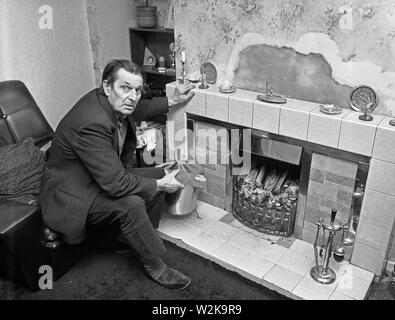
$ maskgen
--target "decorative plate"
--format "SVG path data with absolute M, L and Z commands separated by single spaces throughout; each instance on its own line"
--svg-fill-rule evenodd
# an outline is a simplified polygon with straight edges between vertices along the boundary
M 326 114 L 333 115 L 337 115 L 342 113 L 342 108 L 337 106 L 331 105 L 319 105 L 320 109 L 320 111 Z
M 206 62 L 201 65 L 201 70 L 206 73 L 206 79 L 207 83 L 211 84 L 215 84 L 217 79 L 217 71 L 215 66 L 210 62 Z
M 364 112 L 364 110 L 368 109 L 372 112 L 376 107 L 378 102 L 378 98 L 376 92 L 370 87 L 363 85 L 354 88 L 351 93 L 349 99 L 349 103 L 351 108 L 356 111 L 360 112 Z
M 262 95 L 258 95 L 257 98 L 259 100 L 270 103 L 283 104 L 287 102 L 287 99 L 277 95 L 266 96 L 266 94 L 260 94 Z
M 218 88 L 221 93 L 226 93 L 228 94 L 233 93 L 237 90 L 234 88 L 225 88 L 221 86 L 218 87 Z

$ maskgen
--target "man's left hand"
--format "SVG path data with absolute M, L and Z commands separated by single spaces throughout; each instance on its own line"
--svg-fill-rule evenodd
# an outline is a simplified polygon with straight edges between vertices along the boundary
M 169 107 L 171 107 L 175 105 L 184 103 L 188 101 L 194 96 L 194 92 L 190 91 L 195 88 L 195 85 L 191 84 L 178 84 L 176 88 L 173 97 L 169 97 L 168 99 Z

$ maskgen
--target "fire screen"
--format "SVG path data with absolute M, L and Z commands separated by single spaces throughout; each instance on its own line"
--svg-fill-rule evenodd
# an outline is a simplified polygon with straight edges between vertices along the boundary
M 247 176 L 235 176 L 233 179 L 233 216 L 245 225 L 260 232 L 268 234 L 288 237 L 292 236 L 293 232 L 299 188 L 299 180 L 294 178 L 294 174 L 290 168 L 282 168 L 264 163 L 258 167 L 251 170 Z

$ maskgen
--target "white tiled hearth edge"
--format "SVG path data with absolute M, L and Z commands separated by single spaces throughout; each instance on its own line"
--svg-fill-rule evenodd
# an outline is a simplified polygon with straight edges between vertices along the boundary
M 220 93 L 215 85 L 210 85 L 208 89 L 194 89 L 195 95 L 186 105 L 186 112 L 208 118 L 236 124 L 250 128 L 264 131 L 346 151 L 371 157 L 370 166 L 356 239 L 351 260 L 353 265 L 380 275 L 385 266 L 386 253 L 389 246 L 395 218 L 395 166 L 395 127 L 388 124 L 391 118 L 377 115 L 373 116 L 374 120 L 369 122 L 358 120 L 360 113 L 346 109 L 339 115 L 328 115 L 320 112 L 318 103 L 289 99 L 286 104 L 271 104 L 259 101 L 256 97 L 259 93 L 250 91 L 237 89 L 235 93 L 229 94 Z M 166 86 L 167 95 L 172 96 L 177 85 L 174 81 Z
M 339 263 L 331 260 L 330 267 L 335 270 L 337 277 L 334 283 L 327 285 L 320 284 L 311 278 L 310 271 L 314 264 L 314 253 L 312 244 L 294 238 L 285 238 L 275 243 L 274 238 L 263 234 L 246 227 L 233 218 L 230 223 L 225 221 L 224 217 L 229 217 L 230 213 L 198 200 L 197 214 L 193 213 L 187 216 L 179 217 L 165 215 L 162 219 L 158 230 L 162 238 L 214 262 L 231 271 L 235 272 L 256 283 L 293 299 L 318 300 L 362 300 L 366 298 L 374 277 L 373 273 L 352 265 L 346 261 Z

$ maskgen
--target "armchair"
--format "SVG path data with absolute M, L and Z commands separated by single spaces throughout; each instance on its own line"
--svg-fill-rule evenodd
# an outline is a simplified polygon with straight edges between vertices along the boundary
M 0 275 L 12 279 L 25 282 L 32 291 L 39 290 L 38 283 L 40 277 L 39 270 L 40 266 L 45 265 L 51 266 L 53 270 L 53 281 L 57 280 L 68 270 L 78 257 L 82 249 L 82 245 L 71 246 L 65 243 L 52 231 L 43 225 L 40 209 L 34 201 L 28 204 L 5 199 L 0 198 Z M 51 140 L 53 133 L 52 129 L 43 115 L 29 91 L 22 81 L 5 81 L 0 83 L 0 147 L 20 142 L 29 137 L 33 137 L 35 143 L 39 148 Z

